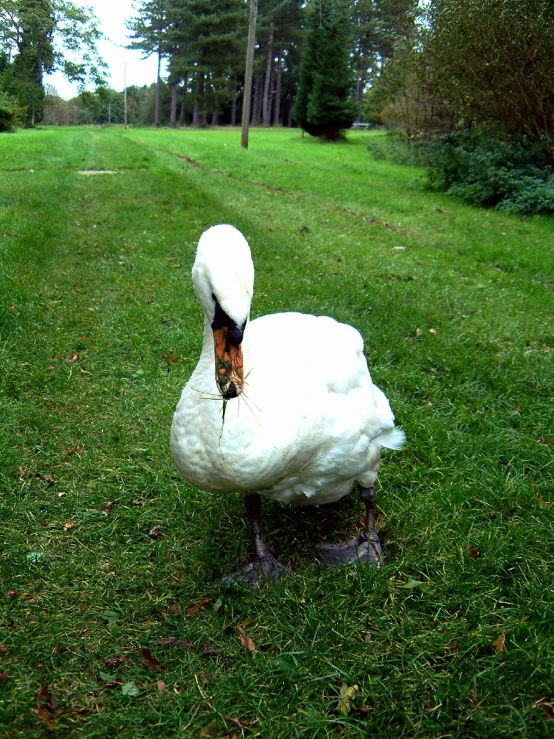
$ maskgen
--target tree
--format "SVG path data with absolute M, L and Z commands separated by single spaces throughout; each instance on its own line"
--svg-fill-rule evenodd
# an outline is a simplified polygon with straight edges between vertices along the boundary
M 44 94 L 43 75 L 60 69 L 71 81 L 78 82 L 81 86 L 90 81 L 97 85 L 105 84 L 103 72 L 104 64 L 97 55 L 96 43 L 101 36 L 94 16 L 89 12 L 66 0 L 4 0 L 0 17 L 0 44 L 7 55 L 10 65 L 9 73 L 2 75 L 4 91 L 10 93 L 18 99 L 19 103 L 27 107 L 27 124 L 32 125 L 42 117 Z M 78 54 L 79 62 L 72 61 L 72 54 Z
M 203 126 L 208 115 L 212 113 L 212 123 L 217 124 L 223 106 L 230 103 L 235 95 L 236 75 L 243 71 L 248 23 L 248 8 L 243 0 L 188 0 L 174 4 L 172 14 L 173 21 L 171 70 L 174 78 L 187 76 L 192 88 L 193 102 L 193 124 Z
M 301 69 L 297 96 L 294 108 L 294 117 L 304 130 L 310 134 L 331 141 L 340 138 L 344 130 L 350 127 L 356 116 L 357 107 L 352 95 L 353 89 L 353 79 L 349 64 L 349 54 L 350 32 L 348 19 L 338 0 L 314 0 L 309 19 L 307 42 Z
M 505 131 L 519 135 L 539 144 L 554 166 L 554 3 L 550 0 L 434 0 L 429 7 L 428 30 L 424 37 L 422 62 L 424 66 L 427 84 L 434 97 L 435 119 L 439 124 L 445 120 L 455 122 L 458 127 L 468 128 L 476 124 L 495 124 Z
M 134 8 L 137 14 L 126 23 L 133 39 L 128 48 L 143 50 L 145 58 L 156 53 L 158 62 L 157 68 L 156 93 L 154 111 L 154 125 L 158 126 L 160 122 L 160 104 L 161 66 L 163 58 L 168 56 L 170 52 L 170 43 L 171 14 L 172 4 L 170 0 L 145 0 Z

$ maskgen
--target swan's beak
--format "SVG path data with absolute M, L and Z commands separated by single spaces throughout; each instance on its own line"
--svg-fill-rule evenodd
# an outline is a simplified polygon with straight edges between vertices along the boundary
M 229 331 L 227 327 L 213 329 L 215 353 L 216 383 L 224 399 L 229 399 L 234 398 L 242 393 L 244 382 L 243 358 L 241 345 L 236 345 L 230 342 Z

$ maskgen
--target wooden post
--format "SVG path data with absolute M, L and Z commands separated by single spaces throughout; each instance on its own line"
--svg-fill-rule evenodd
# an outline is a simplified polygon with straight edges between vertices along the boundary
M 244 92 L 243 97 L 242 123 L 241 144 L 243 148 L 248 148 L 248 140 L 251 98 L 252 90 L 252 80 L 255 42 L 256 20 L 257 16 L 258 0 L 250 0 L 250 13 L 248 37 L 246 62 Z

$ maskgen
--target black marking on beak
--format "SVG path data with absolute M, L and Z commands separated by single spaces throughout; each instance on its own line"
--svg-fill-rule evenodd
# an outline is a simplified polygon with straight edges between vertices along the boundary
M 215 311 L 214 318 L 211 324 L 212 330 L 227 328 L 230 342 L 235 346 L 239 346 L 242 343 L 246 322 L 239 326 L 233 319 L 231 319 L 221 307 L 215 295 L 212 292 L 212 298 L 215 304 Z

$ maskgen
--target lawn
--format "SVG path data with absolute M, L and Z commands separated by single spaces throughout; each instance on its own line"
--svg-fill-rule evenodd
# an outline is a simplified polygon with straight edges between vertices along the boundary
M 240 132 L 54 128 L 0 136 L 0 735 L 16 739 L 52 736 L 88 738 L 323 737 L 543 737 L 554 734 L 554 416 L 554 219 L 523 219 L 473 208 L 426 188 L 424 171 L 371 159 L 365 146 L 371 133 L 351 133 L 346 143 L 322 144 L 291 130 L 252 131 L 247 152 L 239 147 Z M 265 534 L 295 576 L 254 592 L 213 588 L 221 575 L 247 562 L 252 543 L 240 496 L 224 498 L 199 492 L 177 477 L 167 441 L 174 407 L 201 349 L 202 317 L 189 280 L 196 244 L 203 230 L 220 221 L 240 227 L 251 245 L 257 272 L 254 315 L 286 310 L 329 314 L 360 329 L 374 380 L 387 394 L 409 441 L 404 451 L 386 453 L 378 483 L 379 526 L 387 564 L 377 572 L 364 566 L 326 570 L 317 561 L 311 546 L 323 538 L 344 539 L 362 526 L 364 508 L 354 495 L 328 508 L 301 510 L 264 503 Z M 80 174 L 85 170 L 112 170 L 112 174 Z

